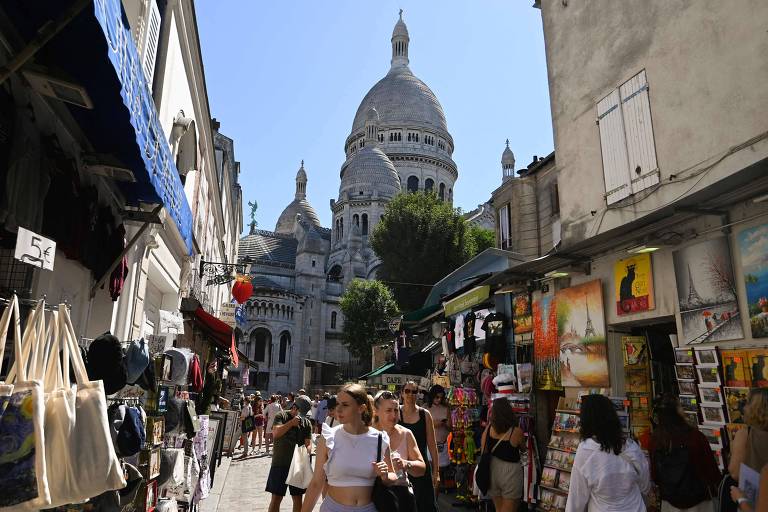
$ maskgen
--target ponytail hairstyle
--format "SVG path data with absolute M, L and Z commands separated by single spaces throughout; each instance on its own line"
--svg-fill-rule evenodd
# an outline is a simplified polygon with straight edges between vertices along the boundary
M 338 390 L 337 395 L 341 393 L 345 393 L 351 397 L 358 405 L 364 405 L 365 409 L 361 414 L 361 421 L 367 426 L 371 426 L 374 414 L 373 407 L 373 401 L 362 386 L 358 384 L 346 384 Z

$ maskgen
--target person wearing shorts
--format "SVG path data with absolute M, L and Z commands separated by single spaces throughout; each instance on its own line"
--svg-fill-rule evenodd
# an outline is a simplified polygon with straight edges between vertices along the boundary
M 289 490 L 293 503 L 293 512 L 300 512 L 302 505 L 302 496 L 306 490 L 290 486 L 286 482 L 295 447 L 303 445 L 310 451 L 312 433 L 310 423 L 306 417 L 311 407 L 311 399 L 301 394 L 294 401 L 293 407 L 289 410 L 278 413 L 275 417 L 272 427 L 274 439 L 274 452 L 265 490 L 272 495 L 269 507 L 269 512 L 279 512 L 281 501 Z

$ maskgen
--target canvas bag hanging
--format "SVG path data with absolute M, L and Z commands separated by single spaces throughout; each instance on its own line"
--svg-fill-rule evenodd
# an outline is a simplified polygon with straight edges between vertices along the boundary
M 46 463 L 49 473 L 57 476 L 49 482 L 51 507 L 80 502 L 104 492 L 123 488 L 126 483 L 120 463 L 115 452 L 108 426 L 106 400 L 102 381 L 90 381 L 75 340 L 75 336 L 68 310 L 64 305 L 59 305 L 58 319 L 58 335 L 53 337 L 45 371 L 44 388 L 46 392 L 45 423 Z M 70 362 L 74 371 L 76 385 L 69 386 Z M 59 353 L 60 349 L 62 354 L 60 365 Z
M 28 322 L 27 336 L 22 341 L 20 331 L 20 320 L 17 297 L 14 295 L 0 318 L 0 363 L 3 359 L 9 325 L 13 320 L 14 354 L 14 362 L 9 371 L 7 382 L 0 382 L 0 440 L 0 458 L 3 462 L 4 469 L 0 474 L 0 512 L 49 508 L 50 500 L 45 461 L 43 386 L 41 380 L 29 379 L 24 356 L 27 343 L 37 343 L 36 339 L 30 339 L 32 321 Z
M 294 451 L 286 482 L 286 484 L 302 489 L 307 489 L 311 481 L 313 474 L 309 453 L 304 445 L 296 445 Z

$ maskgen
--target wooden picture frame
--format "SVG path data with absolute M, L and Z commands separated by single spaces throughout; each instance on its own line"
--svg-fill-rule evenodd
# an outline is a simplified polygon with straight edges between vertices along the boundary
M 139 453 L 139 464 L 141 472 L 147 481 L 152 480 L 158 477 L 160 473 L 161 460 L 160 451 L 160 447 L 142 449 Z

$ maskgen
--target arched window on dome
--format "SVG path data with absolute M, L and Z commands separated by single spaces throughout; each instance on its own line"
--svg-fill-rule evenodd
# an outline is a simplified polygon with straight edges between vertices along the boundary
M 399 132 L 397 134 L 397 141 L 402 141 L 402 134 L 403 133 Z
M 360 227 L 359 218 L 358 214 L 354 214 L 353 217 L 353 222 L 354 226 Z
M 440 183 L 439 188 L 438 196 L 441 201 L 444 201 L 445 199 L 445 190 L 446 188 L 444 183 Z
M 428 177 L 425 181 L 424 189 L 425 191 L 430 193 L 434 191 L 434 182 L 435 181 Z
M 332 267 L 329 272 L 327 279 L 333 282 L 337 282 L 341 281 L 342 277 L 342 267 L 337 264 Z
M 452 200 L 452 188 L 449 188 L 448 191 L 448 199 L 451 200 Z
M 368 235 L 369 225 L 368 218 L 368 214 L 364 213 L 363 215 L 362 213 L 362 221 L 361 232 L 363 236 L 367 236 Z
M 288 349 L 291 342 L 291 338 L 290 334 L 286 331 L 280 334 L 279 355 L 279 363 L 285 364 L 287 357 Z
M 331 329 L 336 329 L 337 321 L 337 312 L 333 311 L 331 314 L 331 326 L 330 324 Z
M 271 344 L 271 335 L 269 331 L 263 328 L 258 328 L 251 332 L 250 337 L 249 335 L 250 341 L 254 345 L 253 360 L 259 362 L 266 362 L 267 347 Z M 248 355 L 250 356 L 250 351 Z
M 407 181 L 407 191 L 410 192 L 417 192 L 419 188 L 419 178 L 415 176 L 410 176 Z

